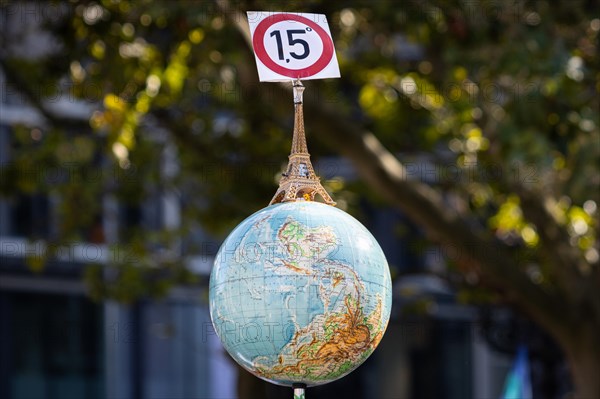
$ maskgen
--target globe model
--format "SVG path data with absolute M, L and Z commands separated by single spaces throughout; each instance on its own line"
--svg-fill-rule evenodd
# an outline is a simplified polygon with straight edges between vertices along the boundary
M 391 280 L 385 256 L 375 239 L 363 225 L 346 213 L 332 206 L 310 201 L 298 201 L 273 204 L 250 216 L 234 229 L 224 242 L 217 255 L 210 279 L 210 312 L 214 327 L 228 353 L 244 368 L 260 378 L 279 385 L 305 384 L 309 386 L 324 384 L 345 376 L 360 365 L 374 350 L 382 338 L 389 319 L 391 307 Z

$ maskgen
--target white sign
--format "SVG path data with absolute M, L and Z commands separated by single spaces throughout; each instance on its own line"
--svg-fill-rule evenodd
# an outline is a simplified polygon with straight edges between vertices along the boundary
M 325 15 L 321 14 L 269 12 L 247 12 L 259 77 L 260 81 L 288 81 L 294 79 L 309 79 L 340 78 L 340 73 L 333 42 Z

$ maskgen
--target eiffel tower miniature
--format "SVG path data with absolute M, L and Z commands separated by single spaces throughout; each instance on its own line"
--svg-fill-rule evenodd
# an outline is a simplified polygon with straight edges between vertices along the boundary
M 331 205 L 335 205 L 335 203 L 321 184 L 319 178 L 314 171 L 307 148 L 304 125 L 303 110 L 303 92 L 305 88 L 299 80 L 295 80 L 293 86 L 295 115 L 292 146 L 287 169 L 280 180 L 278 190 L 269 204 L 270 205 L 283 202 L 287 202 L 299 200 L 314 201 L 318 193 L 325 203 Z

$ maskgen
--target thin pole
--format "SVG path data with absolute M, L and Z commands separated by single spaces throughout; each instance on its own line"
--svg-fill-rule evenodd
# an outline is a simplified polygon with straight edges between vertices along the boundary
M 300 383 L 295 383 L 292 385 L 294 392 L 294 399 L 305 399 L 305 394 L 306 384 Z

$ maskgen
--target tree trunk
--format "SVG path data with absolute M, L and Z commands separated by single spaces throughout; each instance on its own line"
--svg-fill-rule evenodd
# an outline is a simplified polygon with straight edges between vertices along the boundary
M 593 356 L 589 354 L 581 354 L 580 358 L 575 360 L 573 363 L 573 376 L 576 388 L 576 398 L 585 399 L 589 399 L 600 398 L 600 361 L 597 354 Z
M 559 342 L 566 354 L 571 370 L 571 374 L 573 379 L 575 398 L 580 399 L 596 399 L 600 398 L 600 329 L 591 320 L 587 320 L 576 326 L 572 326 L 571 335 L 558 337 Z

